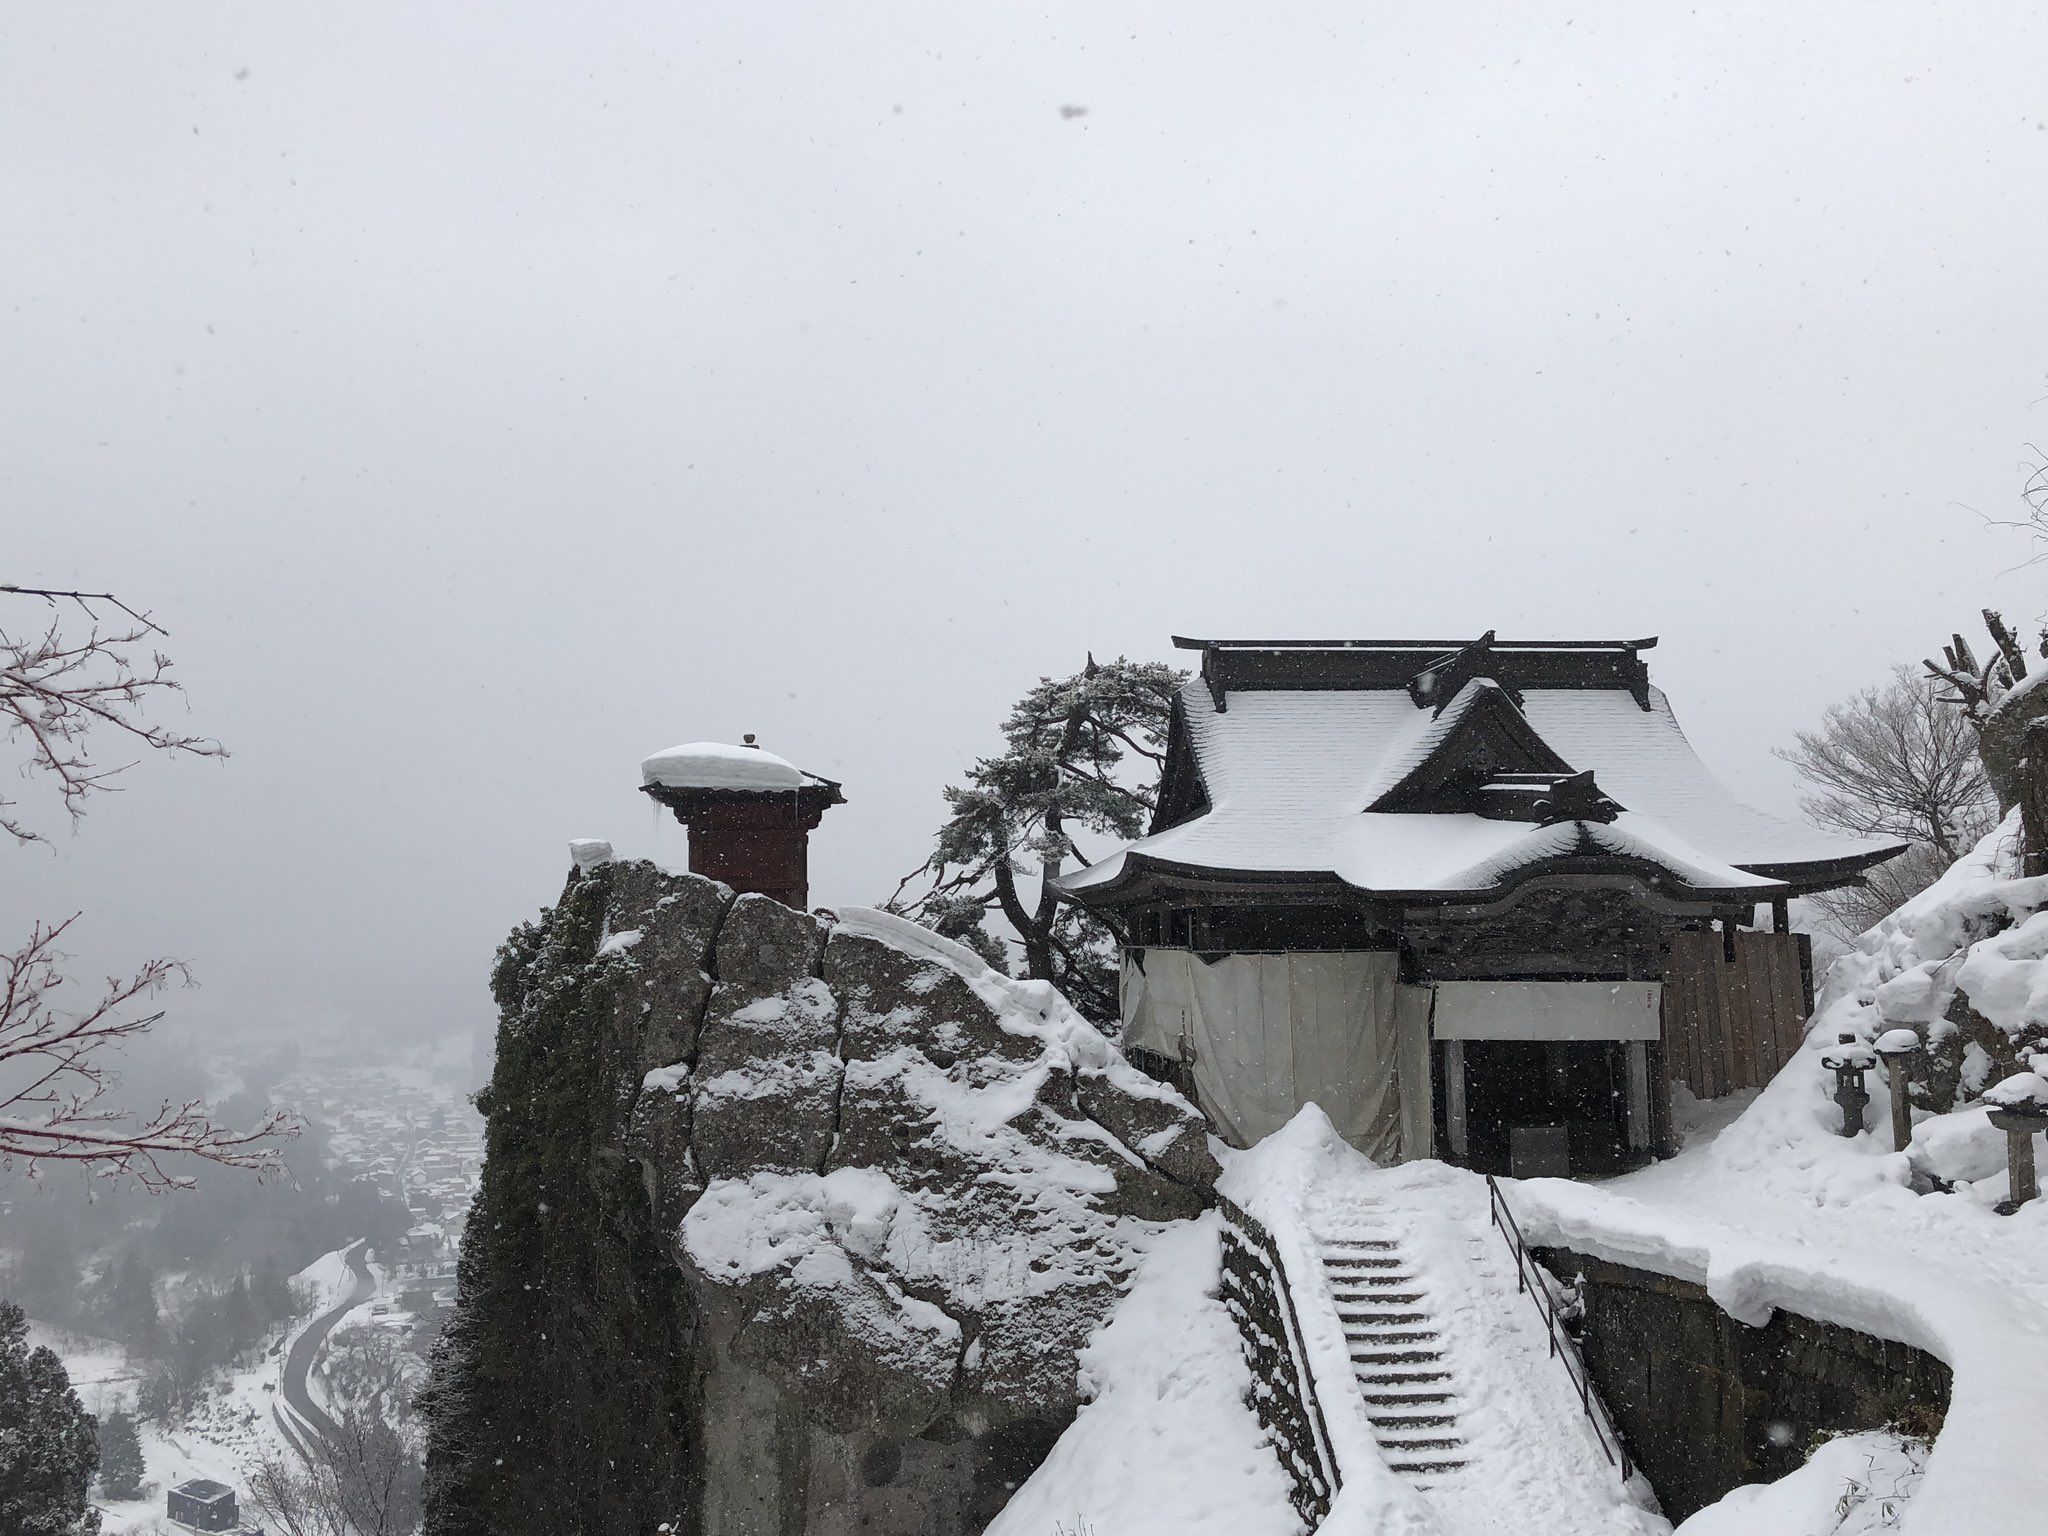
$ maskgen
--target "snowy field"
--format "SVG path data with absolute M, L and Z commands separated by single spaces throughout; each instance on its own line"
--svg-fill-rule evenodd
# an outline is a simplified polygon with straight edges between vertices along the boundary
M 103 1512 L 102 1530 L 107 1536 L 156 1531 L 164 1515 L 164 1491 L 193 1477 L 206 1477 L 243 1487 L 243 1466 L 283 1442 L 271 1416 L 276 1394 L 278 1359 L 267 1355 L 258 1365 L 236 1373 L 184 1423 L 172 1429 L 146 1419 L 137 1423 L 145 1465 L 143 1496 L 135 1501 L 96 1501 Z M 48 1344 L 61 1355 L 82 1403 L 98 1417 L 122 1409 L 133 1412 L 141 1374 L 115 1343 L 31 1324 L 31 1343 Z
M 307 1321 L 335 1306 L 349 1291 L 351 1279 L 342 1250 L 336 1250 L 291 1277 L 295 1292 L 307 1302 L 300 1318 L 268 1345 L 257 1363 L 228 1375 L 185 1421 L 173 1427 L 139 1418 L 137 1426 L 146 1466 L 142 1497 L 132 1501 L 96 1501 L 103 1512 L 102 1531 L 110 1536 L 181 1530 L 164 1522 L 164 1492 L 191 1478 L 211 1478 L 245 1491 L 249 1464 L 288 1445 L 277 1419 L 283 1405 L 278 1381 L 286 1347 Z M 145 1368 L 132 1362 L 117 1343 L 31 1321 L 30 1343 L 49 1346 L 62 1358 L 81 1403 L 99 1418 L 119 1409 L 133 1413 Z M 373 1269 L 380 1289 L 342 1319 L 341 1327 L 393 1321 L 373 1312 L 387 1294 L 382 1273 Z M 316 1397 L 324 1397 L 317 1369 L 309 1385 Z

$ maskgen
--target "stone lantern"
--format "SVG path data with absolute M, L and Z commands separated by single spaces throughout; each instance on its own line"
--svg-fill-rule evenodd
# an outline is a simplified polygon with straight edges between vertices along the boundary
M 739 893 L 760 892 L 800 911 L 808 906 L 807 838 L 830 806 L 845 803 L 840 784 L 800 770 L 784 759 L 759 747 L 750 733 L 739 746 L 712 742 L 688 743 L 651 756 L 642 762 L 643 792 L 672 811 L 689 830 L 689 870 L 726 883 Z
M 2001 1214 L 2011 1214 L 2039 1195 L 2032 1137 L 2048 1128 L 2048 1080 L 2035 1072 L 2021 1072 L 2006 1078 L 1983 1094 L 1992 1126 L 2007 1133 L 2010 1198 L 1995 1208 Z
M 1843 1122 L 1840 1135 L 1853 1138 L 1863 1130 L 1863 1113 L 1871 1098 L 1864 1084 L 1864 1074 L 1877 1065 L 1877 1057 L 1869 1048 L 1859 1045 L 1851 1032 L 1838 1035 L 1838 1045 L 1822 1058 L 1822 1065 L 1836 1074 L 1835 1099 L 1842 1110 Z
M 1922 1043 L 1916 1031 L 1908 1028 L 1895 1028 L 1880 1035 L 1873 1043 L 1873 1048 L 1885 1063 L 1889 1081 L 1891 1113 L 1895 1150 L 1905 1151 L 1912 1138 L 1913 1124 L 1911 1116 L 1907 1067 L 1911 1060 L 1921 1052 Z

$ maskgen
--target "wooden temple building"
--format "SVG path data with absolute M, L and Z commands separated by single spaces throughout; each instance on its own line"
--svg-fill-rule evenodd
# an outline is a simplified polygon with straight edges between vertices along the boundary
M 688 830 L 689 871 L 724 882 L 740 893 L 759 892 L 800 911 L 809 907 L 808 839 L 830 807 L 844 803 L 841 784 L 797 768 L 781 756 L 760 748 L 752 732 L 738 745 L 694 741 L 650 756 L 642 761 L 642 792 L 669 809 Z
M 1489 634 L 1471 642 L 1174 640 L 1202 661 L 1175 701 L 1154 818 L 1147 836 L 1060 881 L 1063 898 L 1105 913 L 1128 935 L 1121 986 L 1125 1045 L 1137 1060 L 1189 1087 L 1227 1140 L 1249 1145 L 1314 1100 L 1354 1145 L 1383 1161 L 1434 1155 L 1487 1171 L 1555 1174 L 1615 1172 L 1673 1146 L 1673 1085 L 1704 1098 L 1763 1083 L 1798 1045 L 1813 1003 L 1810 946 L 1787 925 L 1790 898 L 1851 883 L 1901 845 L 1835 838 L 1740 803 L 1699 762 L 1643 659 L 1655 642 L 1503 642 Z

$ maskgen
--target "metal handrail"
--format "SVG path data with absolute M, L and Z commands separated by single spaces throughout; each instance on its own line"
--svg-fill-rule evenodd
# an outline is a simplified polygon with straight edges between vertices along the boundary
M 1633 1474 L 1632 1460 L 1608 1411 L 1592 1385 L 1576 1342 L 1564 1328 L 1555 1303 L 1495 1177 L 1487 1174 L 1492 1224 L 1501 1231 L 1516 1262 L 1518 1289 L 1531 1294 L 1545 1322 L 1552 1356 L 1561 1359 L 1578 1393 L 1582 1408 L 1611 1464 L 1617 1466 L 1624 1482 Z

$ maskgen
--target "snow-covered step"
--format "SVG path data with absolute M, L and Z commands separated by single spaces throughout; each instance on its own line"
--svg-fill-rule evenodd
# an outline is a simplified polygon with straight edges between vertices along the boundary
M 1624 1487 L 1583 1416 L 1575 1385 L 1555 1357 L 1538 1311 L 1517 1288 L 1517 1271 L 1490 1221 L 1488 1188 L 1477 1177 L 1425 1161 L 1382 1170 L 1340 1158 L 1325 1163 L 1295 1209 L 1296 1234 L 1314 1244 L 1321 1282 L 1297 1303 L 1341 1334 L 1356 1384 L 1351 1402 L 1330 1408 L 1376 1442 L 1383 1464 L 1425 1497 L 1442 1536 L 1669 1536 L 1639 1479 Z
M 1363 1202 L 1343 1212 L 1343 1231 L 1319 1235 L 1319 1250 L 1334 1304 L 1367 1408 L 1367 1419 L 1387 1466 L 1424 1490 L 1466 1467 L 1465 1440 L 1459 1430 L 1458 1396 L 1443 1352 L 1439 1321 L 1430 1306 L 1427 1289 L 1403 1250 L 1398 1231 Z

